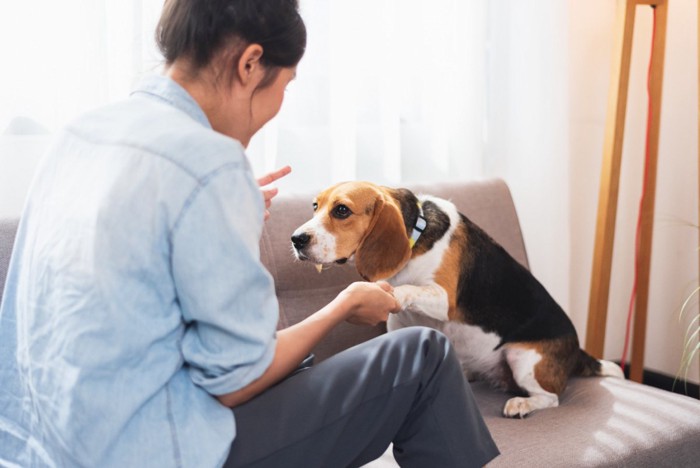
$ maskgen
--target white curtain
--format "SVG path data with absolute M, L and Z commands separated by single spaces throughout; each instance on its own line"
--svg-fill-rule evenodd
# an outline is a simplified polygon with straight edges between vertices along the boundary
M 546 100 L 528 108 L 512 109 L 531 89 L 515 89 L 518 85 L 529 86 L 528 76 L 513 77 L 511 73 L 565 68 L 565 64 L 552 62 L 550 51 L 534 41 L 551 41 L 552 20 L 564 23 L 566 11 L 556 0 L 525 1 L 501 0 L 301 0 L 309 35 L 307 52 L 298 69 L 298 79 L 289 88 L 281 113 L 253 141 L 248 151 L 255 168 L 261 171 L 289 162 L 298 171 L 287 181 L 290 189 L 302 189 L 346 179 L 362 178 L 388 183 L 474 178 L 507 172 L 503 151 L 510 138 L 536 125 L 532 111 Z M 5 64 L 0 91 L 0 132 L 16 134 L 51 132 L 87 109 L 125 97 L 141 76 L 161 69 L 152 35 L 163 0 L 36 0 L 29 2 L 9 2 L 0 6 L 0 45 Z M 19 116 L 28 118 L 38 125 L 17 125 Z M 540 76 L 545 93 L 553 80 Z M 538 47 L 522 55 L 523 43 Z
M 32 0 L 0 3 L 0 56 L 3 62 L 0 77 L 0 217 L 18 216 L 39 157 L 46 149 L 52 133 L 78 115 L 90 109 L 127 96 L 132 86 L 146 73 L 157 71 L 161 67 L 154 41 L 154 29 L 162 4 L 161 0 L 142 1 L 132 0 Z
M 163 0 L 140 1 L 136 0 L 33 0 L 21 2 L 3 2 L 0 7 L 0 44 L 3 62 L 0 116 L 0 133 L 17 116 L 29 117 L 52 132 L 82 112 L 103 104 L 126 96 L 136 80 L 145 72 L 158 70 L 160 62 L 154 43 L 154 29 Z
M 487 1 L 437 0 L 429 2 L 413 0 L 308 0 L 301 5 L 308 30 L 307 53 L 298 68 L 298 77 L 291 87 L 280 115 L 252 143 L 248 154 L 261 170 L 289 163 L 298 171 L 286 182 L 290 188 L 317 188 L 340 180 L 363 179 L 392 185 L 407 182 L 480 177 L 483 173 L 483 150 L 485 138 L 486 26 Z
M 534 271 L 562 304 L 568 304 L 568 228 L 568 172 L 567 55 L 568 2 L 550 0 L 300 0 L 308 31 L 308 48 L 298 70 L 298 78 L 289 87 L 281 113 L 252 140 L 248 153 L 258 174 L 289 163 L 295 172 L 277 184 L 284 191 L 314 190 L 340 180 L 363 179 L 391 185 L 418 182 L 469 180 L 493 176 L 505 178 L 513 190 Z M 0 55 L 4 61 L 0 90 L 0 217 L 18 214 L 35 162 L 53 131 L 83 111 L 123 97 L 144 74 L 158 72 L 161 64 L 152 38 L 163 0 L 35 0 L 0 3 Z

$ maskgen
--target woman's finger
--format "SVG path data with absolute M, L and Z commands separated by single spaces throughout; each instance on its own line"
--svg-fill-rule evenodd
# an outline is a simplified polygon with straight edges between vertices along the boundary
M 268 202 L 278 194 L 278 190 L 279 189 L 275 188 L 274 189 L 264 190 L 262 190 L 264 201 Z
M 258 184 L 262 187 L 268 185 L 277 180 L 287 175 L 291 172 L 291 167 L 287 165 L 273 172 L 267 174 L 263 176 L 257 180 Z

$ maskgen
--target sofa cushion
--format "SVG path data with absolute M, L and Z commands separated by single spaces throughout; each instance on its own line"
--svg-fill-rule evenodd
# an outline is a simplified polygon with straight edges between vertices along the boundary
M 645 468 L 698 466 L 700 454 L 700 401 L 629 381 L 612 378 L 576 378 L 571 380 L 560 401 L 560 407 L 534 412 L 524 420 L 503 418 L 500 413 L 510 395 L 493 389 L 483 382 L 472 382 L 471 387 L 486 423 L 502 454 L 488 464 L 487 468 L 512 467 L 617 467 L 624 466 Z M 363 468 L 398 468 L 390 448 L 380 457 Z
M 573 378 L 561 398 L 559 407 L 535 412 L 524 420 L 503 418 L 501 412 L 506 400 L 512 396 L 492 389 L 482 382 L 472 382 L 472 388 L 484 418 L 501 452 L 500 456 L 490 463 L 489 467 L 507 467 L 558 466 L 577 467 L 632 466 L 636 467 L 697 466 L 700 459 L 700 402 L 694 399 L 630 381 L 607 377 L 609 378 Z

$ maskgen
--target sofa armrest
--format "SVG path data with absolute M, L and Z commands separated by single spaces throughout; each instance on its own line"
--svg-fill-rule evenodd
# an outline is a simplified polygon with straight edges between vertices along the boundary
M 2 301 L 3 292 L 13 245 L 19 221 L 17 218 L 9 218 L 7 219 L 0 219 L 0 304 Z

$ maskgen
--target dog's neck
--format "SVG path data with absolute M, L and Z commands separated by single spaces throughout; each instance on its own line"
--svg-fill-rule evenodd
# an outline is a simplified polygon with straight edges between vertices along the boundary
M 414 247 L 412 256 L 418 256 L 428 251 L 433 248 L 434 244 L 444 237 L 450 227 L 451 222 L 449 216 L 435 203 L 429 199 L 422 200 L 422 206 L 427 225 L 419 240 Z
M 414 226 L 415 228 L 421 210 L 419 208 L 419 201 L 414 193 L 407 189 L 391 189 L 389 191 L 391 195 L 399 204 L 407 235 L 410 239 Z
M 449 218 L 438 208 L 430 201 L 422 203 L 414 193 L 407 189 L 392 189 L 390 192 L 392 197 L 397 201 L 400 207 L 407 235 L 411 239 L 414 228 L 419 223 L 419 215 L 425 219 L 425 226 L 421 234 L 412 246 L 413 250 L 412 256 L 419 255 L 432 248 L 432 245 L 444 235 L 449 226 Z
M 422 205 L 419 201 L 417 204 L 418 209 L 418 213 L 415 224 L 411 232 L 409 239 L 409 244 L 411 248 L 413 248 L 426 228 L 427 227 L 427 223 L 423 212 Z

